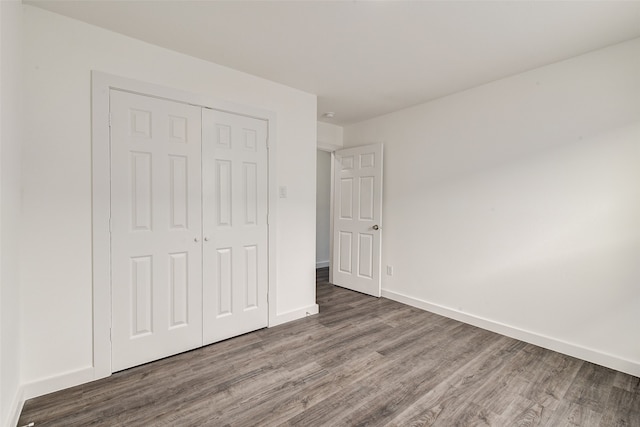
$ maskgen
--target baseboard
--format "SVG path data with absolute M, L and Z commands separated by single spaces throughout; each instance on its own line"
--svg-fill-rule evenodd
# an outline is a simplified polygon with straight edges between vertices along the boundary
M 325 268 L 330 266 L 330 261 L 328 260 L 326 261 L 322 261 L 316 262 L 316 269 L 321 268 Z
M 317 304 L 313 304 L 313 305 L 279 314 L 274 318 L 269 321 L 269 327 L 273 327 L 281 324 L 300 319 L 310 315 L 316 315 L 319 311 L 319 307 Z
M 87 367 L 34 381 L 29 383 L 23 384 L 23 395 L 25 400 L 40 396 L 64 389 L 72 387 L 92 381 L 95 379 L 94 367 Z
M 382 296 L 389 299 L 472 325 L 487 330 L 574 357 L 635 376 L 640 377 L 640 363 L 613 355 L 604 352 L 536 333 L 484 318 L 466 313 L 444 306 L 432 303 L 396 292 L 383 289 Z
M 25 401 L 23 387 L 19 387 L 9 408 L 9 409 L 6 421 L 7 421 L 6 426 L 17 426 Z

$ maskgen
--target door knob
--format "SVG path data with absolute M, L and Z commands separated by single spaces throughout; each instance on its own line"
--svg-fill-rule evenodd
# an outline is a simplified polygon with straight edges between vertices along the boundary
M 206 242 L 210 240 L 209 239 L 208 237 L 204 237 L 204 241 Z
M 379 226 L 376 224 L 377 225 L 373 225 L 372 229 L 375 230 L 379 230 Z
M 199 242 L 199 238 L 197 237 L 195 237 L 194 240 L 194 242 Z

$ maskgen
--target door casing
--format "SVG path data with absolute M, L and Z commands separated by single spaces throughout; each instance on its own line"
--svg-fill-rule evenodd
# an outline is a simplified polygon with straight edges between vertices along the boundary
M 110 121 L 109 90 L 114 89 L 197 106 L 265 120 L 268 124 L 268 219 L 268 326 L 275 324 L 277 315 L 276 244 L 277 194 L 276 163 L 277 144 L 276 131 L 276 116 L 273 112 L 219 100 L 209 96 L 196 94 L 117 76 L 97 71 L 92 71 L 92 242 L 93 338 L 93 367 L 94 379 L 108 377 L 112 374 L 111 359 L 111 305 L 110 214 L 111 210 L 110 189 L 111 174 L 110 155 Z
M 335 151 L 343 148 L 342 146 L 318 141 L 317 145 L 317 149 L 326 152 L 330 153 L 330 197 L 329 234 L 329 283 L 332 285 L 333 281 L 333 241 L 334 217 L 333 213 L 334 207 L 334 183 L 335 179 L 334 177 Z

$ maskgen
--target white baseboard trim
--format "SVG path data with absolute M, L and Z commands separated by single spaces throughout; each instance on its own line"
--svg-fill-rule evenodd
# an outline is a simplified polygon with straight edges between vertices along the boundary
M 2 425 L 11 426 L 17 426 L 21 412 L 24 406 L 25 400 L 23 387 L 19 387 L 12 401 L 7 414 L 6 424 Z
M 330 261 L 328 260 L 326 261 L 322 261 L 316 262 L 316 269 L 321 268 L 329 267 L 330 265 Z
M 269 327 L 273 327 L 285 323 L 303 318 L 310 315 L 314 315 L 319 312 L 319 308 L 318 304 L 314 304 L 309 306 L 289 311 L 284 313 L 278 314 L 275 318 L 271 319 L 270 318 Z
M 78 385 L 93 381 L 95 379 L 95 374 L 93 366 L 80 369 L 49 377 L 27 383 L 22 386 L 23 390 L 24 400 L 26 400 Z
M 638 362 L 572 343 L 522 329 L 481 317 L 461 312 L 457 310 L 392 291 L 383 289 L 382 296 L 389 299 L 472 325 L 487 330 L 532 344 L 619 371 L 635 376 L 640 376 L 640 363 Z

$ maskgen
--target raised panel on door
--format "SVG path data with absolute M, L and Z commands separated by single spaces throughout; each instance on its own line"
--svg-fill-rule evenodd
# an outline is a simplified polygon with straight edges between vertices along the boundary
M 178 328 L 188 324 L 189 320 L 189 303 L 188 299 L 189 291 L 189 256 L 188 252 L 177 253 L 169 254 L 169 303 L 170 315 L 169 328 Z
M 203 244 L 203 296 L 204 318 L 203 335 L 205 345 L 267 326 L 268 320 L 267 293 L 267 183 L 267 121 L 213 110 L 202 110 L 203 128 L 203 233 L 205 240 Z
M 201 215 L 201 115 L 200 108 L 179 103 L 113 90 L 110 94 L 111 132 L 111 206 L 112 320 L 112 370 L 117 371 L 191 349 L 202 345 L 202 314 L 201 305 L 202 283 L 202 256 L 200 238 L 202 232 Z
M 334 211 L 332 275 L 334 284 L 375 296 L 381 296 L 381 280 L 380 275 L 381 253 L 382 191 L 382 144 L 376 144 L 335 151 L 336 166 L 334 170 Z
M 153 311 L 153 307 L 152 303 L 153 297 L 153 275 L 152 270 L 153 256 L 137 256 L 135 257 L 130 257 L 130 281 L 129 285 L 131 294 L 130 306 L 130 337 L 138 337 L 153 333 L 153 321 L 152 317 Z
M 353 270 L 352 256 L 353 248 L 353 233 L 346 231 L 340 231 L 338 234 L 338 258 L 337 269 L 340 273 L 351 274 Z
M 226 247 L 224 248 L 216 248 L 216 252 L 214 269 L 216 276 L 211 278 L 215 286 L 215 291 L 212 295 L 213 304 L 207 304 L 208 310 L 213 309 L 217 319 L 231 315 L 233 312 L 233 289 L 232 285 L 233 257 L 232 248 Z
M 170 212 L 169 227 L 173 230 L 188 230 L 189 199 L 189 182 L 188 178 L 189 164 L 187 156 L 181 155 L 177 156 L 169 155 L 169 206 Z

